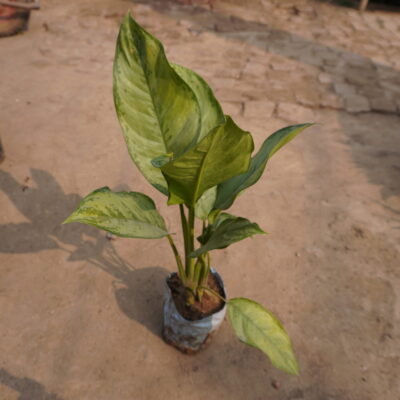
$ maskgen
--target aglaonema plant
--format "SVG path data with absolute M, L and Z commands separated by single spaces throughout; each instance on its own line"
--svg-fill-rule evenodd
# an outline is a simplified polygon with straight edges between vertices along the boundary
M 254 148 L 251 134 L 239 128 L 230 117 L 225 115 L 207 83 L 192 70 L 168 61 L 161 43 L 144 29 L 128 14 L 122 23 L 117 41 L 113 72 L 114 86 L 113 91 L 116 110 L 130 156 L 143 175 L 155 188 L 168 197 L 168 205 L 179 206 L 184 247 L 184 257 L 175 245 L 173 237 L 151 198 L 140 192 L 113 192 L 107 187 L 96 190 L 84 198 L 75 211 L 65 222 L 79 222 L 95 226 L 122 237 L 154 239 L 166 238 L 171 246 L 176 262 L 179 278 L 185 290 L 187 304 L 201 301 L 205 292 L 222 297 L 208 286 L 207 279 L 210 273 L 210 251 L 224 248 L 247 237 L 264 232 L 257 224 L 225 212 L 233 203 L 238 195 L 259 180 L 269 160 L 278 150 L 311 124 L 294 125 L 279 130 L 266 139 L 256 154 L 252 156 Z M 298 374 L 298 365 L 293 353 L 290 339 L 279 320 L 269 311 L 255 301 L 244 298 L 225 299 L 232 328 L 241 341 L 264 352 L 276 367 L 291 374 Z M 197 246 L 195 239 L 196 221 L 201 230 Z

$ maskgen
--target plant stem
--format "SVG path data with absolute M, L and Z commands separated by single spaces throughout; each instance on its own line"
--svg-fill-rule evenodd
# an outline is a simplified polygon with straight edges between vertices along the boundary
M 185 270 L 184 269 L 181 258 L 173 240 L 171 235 L 167 235 L 167 238 L 173 251 L 177 263 L 178 269 L 178 274 L 183 283 L 184 281 L 185 283 L 186 279 Z
M 213 295 L 217 297 L 224 302 L 227 303 L 227 300 L 218 293 L 212 289 L 208 287 L 199 287 L 202 289 L 208 291 L 213 294 Z
M 186 271 L 187 273 L 188 265 L 188 256 L 189 252 L 188 243 L 188 228 L 187 221 L 184 209 L 184 205 L 180 204 L 179 206 L 181 219 L 182 231 L 184 241 L 185 259 L 185 263 Z
M 208 252 L 202 257 L 206 257 L 204 268 L 200 277 L 199 286 L 206 286 L 207 284 L 208 276 L 210 272 L 210 256 Z
M 204 265 L 204 261 L 199 257 L 196 262 L 194 267 L 193 278 L 193 283 L 194 289 L 196 292 L 198 285 L 199 287 L 201 273 L 203 269 Z
M 194 275 L 195 261 L 195 259 L 190 257 L 190 253 L 194 251 L 194 232 L 195 216 L 195 212 L 194 207 L 189 207 L 188 233 L 188 253 L 186 254 L 187 260 L 187 268 L 186 273 L 189 279 L 193 279 Z

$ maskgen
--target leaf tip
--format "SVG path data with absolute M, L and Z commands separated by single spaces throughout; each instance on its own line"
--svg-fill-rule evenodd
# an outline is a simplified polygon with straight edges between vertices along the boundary
M 286 372 L 292 375 L 299 376 L 300 374 L 300 369 L 298 363 L 296 359 L 293 359 L 293 362 L 289 369 L 285 369 L 285 373 Z
M 72 214 L 68 217 L 61 223 L 62 225 L 65 224 L 69 223 L 74 222 L 73 217 L 74 214 Z

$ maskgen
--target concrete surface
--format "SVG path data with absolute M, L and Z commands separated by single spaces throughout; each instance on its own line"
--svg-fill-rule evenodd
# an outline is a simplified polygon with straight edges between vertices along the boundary
M 28 33 L 0 40 L 0 133 L 7 157 L 0 167 L 0 400 L 220 399 L 245 400 L 398 400 L 400 393 L 399 291 L 400 215 L 400 115 L 400 13 L 359 12 L 313 1 L 219 1 L 199 6 L 150 1 L 143 3 L 119 0 L 43 1 L 41 10 L 33 13 Z M 170 59 L 197 70 L 209 81 L 223 105 L 242 128 L 252 131 L 257 147 L 271 132 L 292 122 L 320 122 L 275 156 L 262 180 L 240 197 L 231 212 L 253 220 L 270 233 L 213 253 L 213 263 L 224 278 L 229 295 L 250 297 L 264 304 L 282 319 L 293 340 L 302 371 L 300 377 L 291 377 L 274 369 L 261 353 L 238 342 L 226 321 L 209 348 L 192 358 L 166 345 L 160 338 L 163 279 L 175 266 L 167 242 L 123 239 L 108 240 L 103 232 L 78 224 L 60 225 L 84 195 L 101 186 L 142 191 L 156 198 L 171 230 L 178 231 L 177 210 L 166 207 L 164 198 L 144 181 L 129 159 L 113 109 L 111 72 L 115 41 L 120 19 L 130 8 L 137 20 L 163 41 Z

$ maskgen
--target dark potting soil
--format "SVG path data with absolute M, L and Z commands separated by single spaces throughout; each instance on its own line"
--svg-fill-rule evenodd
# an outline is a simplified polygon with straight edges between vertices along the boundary
M 204 290 L 201 301 L 197 301 L 191 305 L 187 304 L 187 291 L 177 274 L 173 273 L 167 280 L 167 283 L 171 291 L 174 302 L 177 309 L 181 316 L 188 320 L 195 321 L 207 317 L 217 312 L 223 308 L 224 302 L 219 298 L 208 291 Z M 210 273 L 208 277 L 207 286 L 219 294 L 224 298 L 224 292 L 214 275 Z

